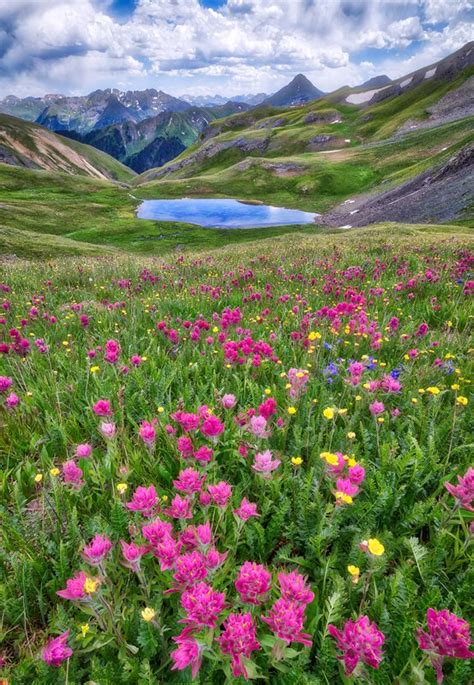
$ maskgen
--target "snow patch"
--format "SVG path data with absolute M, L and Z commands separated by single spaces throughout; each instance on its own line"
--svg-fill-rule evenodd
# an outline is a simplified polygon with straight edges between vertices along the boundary
M 346 98 L 346 102 L 353 104 L 361 104 L 370 101 L 375 94 L 385 89 L 386 87 L 380 88 L 362 92 L 358 93 L 354 93 L 350 95 Z
M 414 77 L 409 77 L 400 83 L 400 87 L 404 88 L 405 87 L 409 85 L 412 82 L 413 78 Z
M 434 75 L 436 71 L 436 67 L 434 67 L 426 72 L 424 76 L 424 80 L 425 79 L 431 78 Z

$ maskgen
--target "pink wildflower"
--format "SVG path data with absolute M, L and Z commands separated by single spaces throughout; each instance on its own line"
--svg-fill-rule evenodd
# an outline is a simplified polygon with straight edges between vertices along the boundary
M 8 391 L 12 384 L 13 383 L 12 378 L 5 376 L 0 376 L 0 393 L 4 393 Z
M 427 617 L 428 633 L 418 628 L 417 637 L 420 649 L 428 652 L 433 666 L 436 672 L 438 684 L 443 682 L 443 673 L 442 669 L 444 658 L 449 657 L 464 659 L 474 658 L 474 653 L 468 649 L 471 641 L 469 623 L 446 609 L 438 611 L 430 608 L 427 611 Z
M 207 463 L 212 460 L 213 452 L 211 448 L 206 445 L 203 445 L 193 452 L 193 455 L 196 460 L 203 463 Z
M 237 401 L 234 395 L 232 394 L 224 394 L 221 400 L 222 405 L 224 409 L 231 409 L 236 405 L 236 401 Z
M 232 613 L 225 620 L 223 626 L 223 630 L 217 641 L 220 645 L 223 654 L 230 655 L 232 672 L 236 678 L 242 675 L 247 681 L 248 675 L 244 662 L 241 657 L 249 658 L 252 652 L 262 648 L 256 638 L 256 631 L 251 613 L 242 614 Z
M 360 485 L 363 481 L 365 477 L 365 469 L 358 464 L 354 466 L 348 468 L 348 475 L 350 482 L 356 485 Z
M 123 565 L 135 572 L 139 570 L 141 559 L 143 555 L 147 552 L 147 548 L 143 546 L 136 545 L 134 542 L 128 543 L 121 539 L 120 543 L 124 560 Z
M 257 512 L 257 505 L 248 501 L 247 498 L 244 497 L 241 502 L 239 508 L 233 510 L 233 513 L 237 516 L 243 521 L 247 521 L 250 517 L 258 517 L 259 515 Z
M 314 594 L 306 584 L 305 578 L 300 574 L 296 572 L 290 572 L 288 573 L 279 573 L 278 577 L 282 598 L 299 604 L 306 605 L 311 603 L 314 599 Z
M 178 450 L 181 454 L 181 456 L 185 459 L 193 455 L 193 444 L 191 438 L 184 436 L 180 436 L 177 441 L 177 446 Z
M 98 416 L 107 417 L 112 415 L 111 404 L 109 400 L 102 399 L 96 402 L 93 406 L 93 412 Z
M 84 588 L 87 578 L 85 571 L 78 571 L 72 578 L 67 580 L 65 589 L 57 591 L 56 594 L 62 598 L 73 601 L 79 601 L 85 599 L 87 596 Z
M 148 524 L 144 525 L 141 530 L 143 536 L 152 546 L 156 546 L 172 535 L 172 525 L 170 522 L 157 518 L 157 519 Z
M 64 482 L 72 485 L 78 488 L 83 485 L 83 481 L 81 480 L 83 475 L 83 471 L 77 466 L 73 460 L 68 460 L 62 464 Z
M 58 667 L 60 666 L 62 662 L 70 658 L 73 653 L 72 649 L 67 644 L 67 642 L 70 632 L 69 630 L 59 636 L 48 641 L 42 651 L 42 660 L 47 664 L 51 666 Z
M 79 444 L 76 446 L 75 455 L 78 458 L 88 459 L 91 456 L 92 452 L 92 446 L 89 444 Z
M 282 461 L 275 459 L 274 461 L 272 458 L 272 453 L 268 450 L 266 450 L 262 453 L 257 453 L 254 458 L 254 462 L 252 468 L 257 472 L 262 474 L 265 478 L 269 478 L 272 471 L 278 468 L 281 462 Z
M 190 665 L 192 678 L 194 680 L 201 666 L 202 661 L 201 648 L 198 642 L 195 638 L 189 636 L 187 628 L 180 635 L 173 637 L 173 641 L 177 643 L 178 647 L 172 651 L 170 655 L 174 662 L 174 663 L 170 670 L 183 670 Z
M 132 500 L 125 506 L 130 510 L 139 512 L 146 516 L 151 516 L 155 507 L 156 507 L 158 501 L 155 488 L 152 484 L 148 488 L 140 485 L 135 491 Z
M 267 427 L 267 419 L 263 416 L 252 416 L 250 420 L 250 430 L 253 435 L 258 438 L 264 438 L 268 437 L 270 433 Z
M 115 423 L 111 422 L 102 422 L 100 425 L 100 431 L 104 438 L 110 440 L 114 438 L 116 431 L 116 427 Z
M 162 571 L 165 571 L 174 568 L 176 561 L 179 556 L 182 546 L 181 541 L 175 541 L 171 536 L 164 538 L 162 542 L 156 545 L 153 549 L 154 556 L 158 558 L 160 562 L 160 567 Z
M 104 360 L 114 365 L 118 360 L 121 352 L 121 348 L 119 343 L 112 339 L 106 342 L 105 349 Z
M 112 547 L 112 542 L 106 537 L 97 534 L 90 543 L 83 548 L 82 557 L 89 563 L 94 566 L 99 566 L 105 559 L 105 558 Z
M 179 622 L 188 624 L 194 627 L 201 628 L 206 627 L 215 628 L 217 623 L 218 617 L 225 605 L 225 593 L 221 593 L 214 591 L 212 587 L 204 582 L 200 582 L 195 585 L 184 592 L 181 597 L 181 605 L 188 615 Z
M 178 479 L 173 481 L 173 483 L 176 489 L 189 495 L 200 491 L 205 480 L 205 476 L 201 477 L 199 472 L 192 468 L 183 469 L 179 474 Z
M 140 425 L 139 431 L 139 435 L 147 447 L 153 447 L 156 437 L 156 431 L 153 423 L 146 421 L 142 421 Z
M 180 495 L 176 495 L 171 501 L 171 505 L 164 513 L 169 516 L 176 519 L 189 519 L 193 517 L 192 509 L 190 500 L 186 498 L 182 498 Z
M 176 559 L 175 570 L 173 577 L 179 587 L 189 587 L 208 576 L 208 572 L 202 556 L 199 552 L 194 551 L 181 555 Z
M 242 602 L 257 605 L 263 602 L 270 589 L 271 574 L 266 570 L 264 566 L 254 562 L 246 561 L 241 567 L 237 578 L 235 582 L 235 587 L 240 596 Z
M 215 416 L 211 414 L 205 420 L 201 427 L 201 432 L 205 437 L 217 439 L 217 437 L 223 433 L 224 429 L 224 424 Z
M 356 621 L 348 620 L 345 624 L 341 633 L 332 623 L 328 627 L 328 631 L 331 636 L 336 639 L 338 648 L 343 652 L 343 656 L 337 657 L 344 661 L 346 675 L 351 675 L 354 670 L 360 661 L 376 669 L 377 670 L 382 659 L 382 648 L 385 638 L 384 634 L 380 631 L 375 623 L 371 623 L 367 616 L 361 616 Z
M 463 477 L 457 475 L 458 485 L 454 485 L 448 482 L 443 483 L 445 487 L 452 496 L 457 500 L 457 504 L 462 508 L 468 511 L 474 512 L 472 504 L 474 497 L 474 469 L 470 466 Z
M 384 412 L 385 408 L 384 404 L 379 401 L 375 401 L 369 405 L 370 412 L 371 412 L 373 416 L 376 416 Z
M 312 642 L 310 634 L 302 633 L 305 607 L 294 602 L 280 597 L 274 604 L 270 610 L 269 616 L 262 616 L 262 621 L 268 624 L 277 637 L 282 640 L 288 645 L 292 642 L 298 642 L 306 646 L 311 646 Z
M 208 490 L 214 503 L 215 504 L 223 508 L 226 507 L 228 501 L 232 494 L 232 488 L 226 481 L 222 481 L 217 484 L 208 486 Z
M 20 399 L 16 393 L 12 392 L 6 397 L 5 402 L 5 407 L 8 409 L 12 409 L 18 405 L 20 403 Z

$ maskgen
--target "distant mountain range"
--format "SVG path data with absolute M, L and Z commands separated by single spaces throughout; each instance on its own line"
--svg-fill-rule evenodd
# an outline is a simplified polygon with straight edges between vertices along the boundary
M 137 123 L 129 119 L 116 122 L 81 135 L 78 131 L 61 132 L 66 136 L 95 147 L 111 155 L 139 173 L 155 166 L 161 166 L 178 155 L 197 140 L 200 134 L 214 120 L 248 110 L 248 106 L 241 103 L 229 102 L 224 105 L 206 108 L 189 106 L 185 111 L 166 111 Z
M 253 107 L 259 104 L 269 97 L 267 93 L 260 93 L 256 94 L 238 95 L 230 97 L 224 97 L 218 94 L 211 96 L 197 96 L 185 95 L 181 96 L 181 99 L 195 106 L 202 107 L 209 107 L 223 105 L 229 101 L 243 103 Z

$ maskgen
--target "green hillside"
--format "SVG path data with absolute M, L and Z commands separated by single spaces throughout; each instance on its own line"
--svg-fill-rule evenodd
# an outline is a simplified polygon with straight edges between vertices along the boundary
M 132 170 L 108 155 L 87 145 L 68 139 L 38 125 L 4 114 L 0 114 L 0 162 L 16 166 L 66 173 L 125 182 L 131 180 L 135 174 Z

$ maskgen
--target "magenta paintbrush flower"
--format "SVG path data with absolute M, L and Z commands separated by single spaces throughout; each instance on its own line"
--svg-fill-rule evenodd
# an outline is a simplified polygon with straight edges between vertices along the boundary
M 84 443 L 83 444 L 79 444 L 76 446 L 75 455 L 78 458 L 88 459 L 91 456 L 92 452 L 92 447 L 90 444 Z
M 271 575 L 263 565 L 254 562 L 246 561 L 241 567 L 237 578 L 235 582 L 236 589 L 240 596 L 241 601 L 245 603 L 257 605 L 262 603 L 270 590 Z
M 445 487 L 452 496 L 456 499 L 459 506 L 468 511 L 474 512 L 474 509 L 471 502 L 474 500 L 474 469 L 470 466 L 463 477 L 457 475 L 458 484 L 454 485 L 448 482 L 443 483 Z
M 73 460 L 68 460 L 62 464 L 63 478 L 65 483 L 73 485 L 76 488 L 80 488 L 83 484 L 82 477 L 84 472 L 76 464 Z
M 176 495 L 172 500 L 169 508 L 164 511 L 166 515 L 176 519 L 191 519 L 193 516 L 191 502 L 189 499 L 181 497 L 180 495 Z
M 12 378 L 5 376 L 0 376 L 0 392 L 3 393 L 7 392 L 12 385 L 13 381 L 12 382 Z
M 303 628 L 305 607 L 295 602 L 280 597 L 274 604 L 270 610 L 269 616 L 262 616 L 262 621 L 268 624 L 277 637 L 288 644 L 292 642 L 297 642 L 307 646 L 311 646 L 312 642 L 310 635 L 302 632 Z
M 72 578 L 67 580 L 65 589 L 57 591 L 56 594 L 62 598 L 73 601 L 80 601 L 88 598 L 88 594 L 86 591 L 86 583 L 88 580 L 87 574 L 83 571 L 78 571 Z
M 177 643 L 178 645 L 177 649 L 173 650 L 170 655 L 174 663 L 170 670 L 184 670 L 187 666 L 191 666 L 192 679 L 195 678 L 201 666 L 202 660 L 201 652 L 202 648 L 196 639 L 190 636 L 186 627 L 180 635 L 173 637 L 173 641 Z
M 355 621 L 347 620 L 341 633 L 332 623 L 328 627 L 328 632 L 337 642 L 337 646 L 343 653 L 339 658 L 344 661 L 345 671 L 346 675 L 350 675 L 360 662 L 364 663 L 376 669 L 377 670 L 382 659 L 382 648 L 385 638 L 384 634 L 379 630 L 375 622 L 371 622 L 367 616 L 361 616 Z
M 89 544 L 85 546 L 82 553 L 82 557 L 90 564 L 98 567 L 105 559 L 112 546 L 112 542 L 107 537 L 97 534 Z
M 300 574 L 296 572 L 290 572 L 288 573 L 279 573 L 278 577 L 282 598 L 291 601 L 304 605 L 310 604 L 314 599 L 315 595 L 306 584 L 306 579 Z
M 278 468 L 281 462 L 280 460 L 274 459 L 272 458 L 272 454 L 268 449 L 262 453 L 257 453 L 254 458 L 254 462 L 252 466 L 252 469 L 261 474 L 266 478 L 270 478 L 271 472 Z
M 58 667 L 60 666 L 62 662 L 70 658 L 74 651 L 68 646 L 67 642 L 70 632 L 69 630 L 59 636 L 48 641 L 42 651 L 42 658 L 45 663 L 51 666 Z
M 149 487 L 139 486 L 134 492 L 132 500 L 126 504 L 127 508 L 130 510 L 139 512 L 146 516 L 151 516 L 158 502 L 155 486 L 151 485 Z
M 101 399 L 96 402 L 93 406 L 93 412 L 98 416 L 107 417 L 112 415 L 111 404 L 109 400 Z
M 211 414 L 205 419 L 205 420 L 201 426 L 201 431 L 204 436 L 209 438 L 216 439 L 223 433 L 224 429 L 224 425 L 219 418 Z
M 213 503 L 217 505 L 222 508 L 226 507 L 228 501 L 232 494 L 232 488 L 226 481 L 222 481 L 217 484 L 208 486 L 208 491 L 211 496 Z
M 217 623 L 218 617 L 225 605 L 225 593 L 221 593 L 214 591 L 212 587 L 204 582 L 200 582 L 184 592 L 181 597 L 181 605 L 186 612 L 186 617 L 180 621 L 194 627 L 199 628 L 206 627 L 215 628 Z
M 199 472 L 192 468 L 183 469 L 179 474 L 178 479 L 174 480 L 173 483 L 176 489 L 189 495 L 200 491 L 204 482 L 206 477 L 201 475 Z
M 143 555 L 147 552 L 147 546 L 137 545 L 134 542 L 128 543 L 121 539 L 120 543 L 124 560 L 123 565 L 129 568 L 135 572 L 139 571 L 141 559 Z
M 158 518 L 150 523 L 143 526 L 142 529 L 142 535 L 153 547 L 163 542 L 166 538 L 171 537 L 173 528 L 171 523 Z
M 205 578 L 208 574 L 204 559 L 200 553 L 196 551 L 193 551 L 177 557 L 175 565 L 175 572 L 173 577 L 178 587 L 188 587 Z
M 243 521 L 247 521 L 250 517 L 259 517 L 257 510 L 257 505 L 248 501 L 247 498 L 244 497 L 241 502 L 239 507 L 232 512 L 237 516 Z
M 139 435 L 140 437 L 148 448 L 153 447 L 155 442 L 156 436 L 156 430 L 154 425 L 150 422 L 146 421 L 142 421 L 139 428 Z
M 231 657 L 231 666 L 234 677 L 243 676 L 247 681 L 248 673 L 244 664 L 242 657 L 250 658 L 251 653 L 261 648 L 260 644 L 257 640 L 255 627 L 251 613 L 240 614 L 232 613 L 224 621 L 222 634 L 217 639 L 223 653 Z
M 467 659 L 474 657 L 474 653 L 468 649 L 471 642 L 469 623 L 446 609 L 437 611 L 429 607 L 427 611 L 427 619 L 428 633 L 419 628 L 416 635 L 420 649 L 428 652 L 437 677 L 437 683 L 443 683 L 443 673 L 442 669 L 444 658 L 449 657 Z

